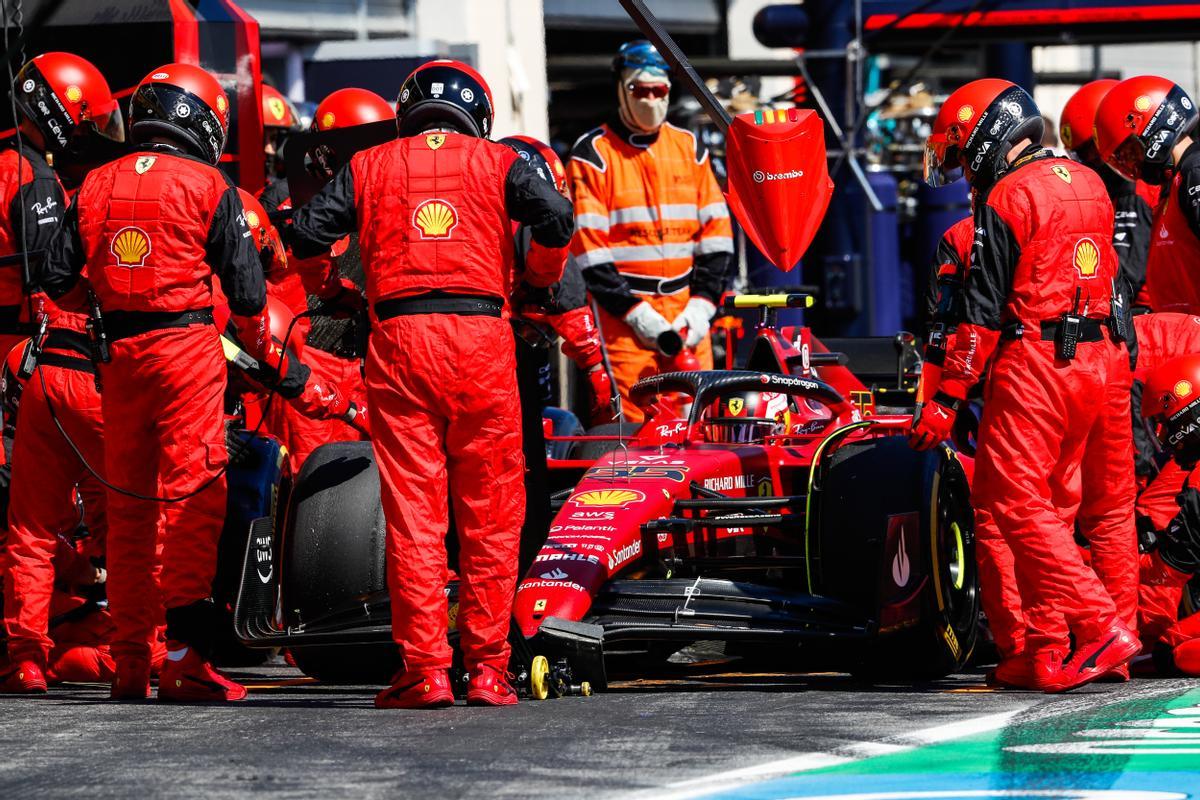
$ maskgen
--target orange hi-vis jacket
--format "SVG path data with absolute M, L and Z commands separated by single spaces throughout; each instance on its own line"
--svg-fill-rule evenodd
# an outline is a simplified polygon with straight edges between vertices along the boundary
M 693 133 L 667 124 L 655 135 L 632 134 L 618 123 L 609 123 L 586 134 L 575 144 L 568 169 L 574 193 L 577 232 L 570 248 L 598 304 L 619 319 L 641 300 L 648 300 L 671 321 L 654 297 L 683 295 L 668 306 L 681 308 L 693 293 L 717 302 L 733 251 L 732 229 L 728 210 L 710 165 L 708 152 Z

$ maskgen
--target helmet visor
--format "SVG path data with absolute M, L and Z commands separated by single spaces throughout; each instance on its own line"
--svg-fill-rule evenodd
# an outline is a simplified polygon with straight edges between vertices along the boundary
M 1130 134 L 1116 149 L 1108 161 L 1109 165 L 1128 180 L 1138 180 L 1142 178 L 1145 161 L 1146 151 L 1145 145 L 1139 136 Z
M 87 118 L 99 136 L 117 143 L 123 143 L 126 137 L 124 119 L 118 103 L 115 99 L 108 103 L 92 108 L 86 108 Z
M 944 134 L 932 134 L 926 139 L 924 155 L 924 179 L 927 185 L 935 188 L 946 185 L 955 181 L 962 177 L 963 172 L 957 156 L 958 152 L 957 146 L 950 144 Z

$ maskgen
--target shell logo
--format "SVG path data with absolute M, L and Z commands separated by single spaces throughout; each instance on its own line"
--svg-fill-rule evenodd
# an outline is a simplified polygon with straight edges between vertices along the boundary
M 272 97 L 268 99 L 268 107 L 272 115 L 276 121 L 281 121 L 285 118 L 286 112 L 286 108 L 283 102 L 278 97 Z
M 146 259 L 152 250 L 149 236 L 140 228 L 129 226 L 120 230 L 112 240 L 110 250 L 117 260 L 118 265 L 126 267 L 139 267 L 144 266 Z
M 78 103 L 82 100 L 83 94 L 79 86 L 71 84 L 66 88 L 65 95 L 67 100 L 72 103 Z
M 1135 109 L 1139 112 L 1145 112 L 1149 110 L 1152 104 L 1151 98 L 1147 95 L 1142 95 L 1137 97 L 1134 103 Z
M 228 102 L 224 94 L 219 94 L 216 99 L 216 108 L 221 114 L 225 114 L 228 109 Z
M 431 199 L 420 204 L 415 210 L 413 216 L 413 225 L 421 232 L 422 239 L 437 239 L 448 238 L 458 223 L 457 210 L 449 203 L 439 199 Z
M 625 489 L 607 489 L 605 490 L 594 490 L 582 492 L 572 497 L 570 501 L 577 505 L 596 507 L 626 507 L 631 504 L 645 499 L 645 495 L 640 491 Z
M 321 129 L 326 130 L 331 129 L 334 125 L 336 121 L 335 115 L 331 112 L 327 112 L 322 115 L 320 122 Z
M 1175 384 L 1173 391 L 1176 396 L 1181 399 L 1185 399 L 1191 395 L 1193 391 L 1193 385 L 1188 380 L 1181 380 Z
M 971 120 L 975 114 L 975 110 L 972 105 L 967 104 L 962 106 L 958 109 L 957 116 L 958 122 L 965 123 Z
M 1089 238 L 1083 238 L 1076 243 L 1074 250 L 1074 264 L 1082 278 L 1091 278 L 1095 277 L 1099 261 L 1099 251 L 1094 242 Z
M 258 228 L 260 221 L 256 211 L 246 211 L 245 215 L 247 226 L 252 229 Z

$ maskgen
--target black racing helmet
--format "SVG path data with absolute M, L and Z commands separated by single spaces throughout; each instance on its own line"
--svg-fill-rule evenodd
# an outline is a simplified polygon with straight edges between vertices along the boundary
M 478 72 L 464 63 L 451 60 L 435 60 L 422 65 L 412 72 L 402 85 L 396 107 L 399 135 L 403 137 L 416 135 L 433 128 L 450 127 L 464 134 L 486 139 L 491 135 L 494 118 L 494 104 L 488 84 Z
M 162 136 L 177 142 L 195 155 L 215 166 L 219 161 L 227 141 L 230 111 L 228 98 L 217 79 L 202 68 L 188 64 L 174 63 L 158 68 L 147 76 L 135 90 L 130 103 L 130 137 L 134 143 L 141 144 L 156 136 Z

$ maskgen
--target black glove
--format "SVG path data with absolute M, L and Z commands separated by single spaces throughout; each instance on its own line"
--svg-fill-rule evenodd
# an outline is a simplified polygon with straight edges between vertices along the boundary
M 233 420 L 226 420 L 226 440 L 229 462 L 232 465 L 247 463 L 252 453 L 252 449 L 247 439 L 242 436 L 242 430 L 239 424 Z

